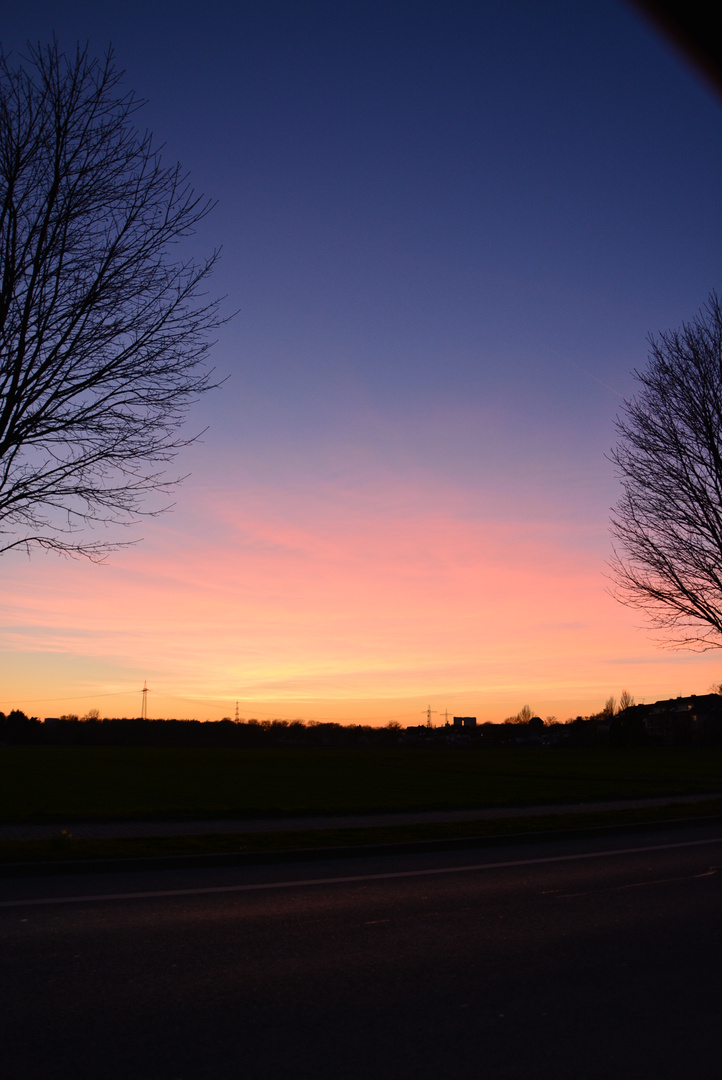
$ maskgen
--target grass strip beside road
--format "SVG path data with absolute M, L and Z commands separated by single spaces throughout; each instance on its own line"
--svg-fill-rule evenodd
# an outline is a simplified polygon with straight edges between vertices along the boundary
M 10 867 L 25 863 L 67 863 L 96 860 L 162 858 L 264 853 L 341 848 L 352 849 L 371 845 L 400 844 L 521 836 L 534 837 L 562 830 L 567 832 L 670 821 L 691 821 L 722 815 L 722 798 L 712 798 L 701 803 L 598 812 L 478 820 L 452 823 L 436 823 L 268 833 L 102 839 L 98 840 L 75 839 L 70 835 L 33 841 L 0 842 L 0 866 Z

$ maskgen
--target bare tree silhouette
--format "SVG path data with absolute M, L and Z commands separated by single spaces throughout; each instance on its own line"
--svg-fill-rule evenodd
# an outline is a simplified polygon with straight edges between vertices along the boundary
M 625 689 L 621 692 L 618 709 L 618 714 L 635 705 L 635 698 Z
M 647 370 L 634 373 L 641 388 L 617 422 L 619 441 L 612 455 L 622 482 L 623 493 L 613 513 L 611 527 L 616 544 L 612 562 L 613 594 L 623 603 L 643 609 L 653 626 L 665 632 L 664 639 L 671 646 L 705 649 L 722 647 L 722 306 L 714 292 L 698 316 L 678 331 L 666 332 L 650 340 L 651 351 Z
M 98 558 L 116 543 L 87 537 L 86 526 L 131 523 L 139 514 L 159 512 L 145 503 L 148 493 L 168 490 L 178 480 L 165 478 L 164 466 L 188 440 L 178 432 L 190 404 L 212 384 L 205 362 L 211 332 L 221 324 L 218 300 L 209 300 L 201 291 L 219 253 L 199 263 L 182 260 L 171 248 L 194 231 L 212 207 L 208 200 L 194 193 L 179 165 L 164 167 L 149 133 L 139 133 L 132 119 L 142 103 L 121 89 L 111 50 L 101 62 L 80 47 L 70 59 L 53 44 L 29 48 L 24 60 L 0 55 L 0 550 L 36 546 Z
M 533 715 L 532 711 L 529 705 L 525 704 L 515 716 L 511 716 L 505 719 L 503 723 L 510 724 L 528 724 Z

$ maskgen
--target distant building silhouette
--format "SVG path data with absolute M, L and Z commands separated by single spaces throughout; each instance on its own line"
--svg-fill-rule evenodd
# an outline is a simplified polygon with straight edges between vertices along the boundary
M 616 715 L 610 723 L 609 740 L 612 745 L 641 745 L 647 743 L 669 746 L 703 744 L 709 745 L 722 743 L 722 695 L 713 693 L 662 700 L 646 705 L 634 705 Z

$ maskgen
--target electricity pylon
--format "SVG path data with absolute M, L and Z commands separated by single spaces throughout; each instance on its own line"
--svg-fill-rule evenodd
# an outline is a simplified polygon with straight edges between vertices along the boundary
M 147 696 L 148 692 L 147 684 L 147 680 L 144 680 L 144 686 L 142 692 L 142 697 L 141 720 L 148 720 L 147 709 Z
M 432 728 L 431 717 L 432 713 L 436 713 L 438 710 L 432 710 L 429 704 L 427 709 L 423 711 L 427 718 L 427 725 L 426 723 L 427 728 Z

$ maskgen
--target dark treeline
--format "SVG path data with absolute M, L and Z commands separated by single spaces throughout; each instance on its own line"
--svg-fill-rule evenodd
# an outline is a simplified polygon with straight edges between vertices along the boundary
M 632 699 L 620 710 L 610 698 L 602 712 L 561 723 L 551 716 L 545 720 L 532 715 L 528 706 L 502 723 L 487 722 L 478 725 L 408 726 L 391 723 L 384 727 L 296 720 L 223 720 L 202 722 L 196 720 L 121 718 L 101 719 L 95 709 L 82 719 L 73 715 L 41 721 L 16 709 L 6 715 L 0 711 L 0 745 L 91 746 L 222 747 L 332 747 L 336 748 L 416 746 L 420 748 L 551 747 L 581 748 L 666 746 L 722 746 L 722 693 L 667 700 L 648 705 L 635 705 Z
M 229 719 L 203 722 L 196 720 L 121 718 L 108 719 L 65 717 L 43 723 L 15 709 L 7 717 L 0 712 L 0 743 L 13 744 L 97 746 L 221 747 L 306 746 L 392 746 L 397 744 L 400 730 L 394 727 L 376 728 L 365 725 L 343 725 L 336 723 L 308 723 L 284 720 L 235 722 Z
M 9 715 L 0 714 L 0 743 L 29 745 L 215 747 L 262 747 L 266 746 L 333 747 L 455 746 L 459 747 L 508 746 L 564 742 L 571 745 L 587 745 L 590 741 L 596 744 L 596 734 L 581 728 L 577 723 L 544 725 L 538 717 L 527 723 L 488 723 L 460 729 L 450 724 L 432 728 L 420 725 L 405 728 L 395 722 L 382 728 L 368 725 L 278 720 L 211 721 L 126 718 L 103 719 L 93 716 L 82 718 L 67 716 L 43 722 L 14 709 Z

